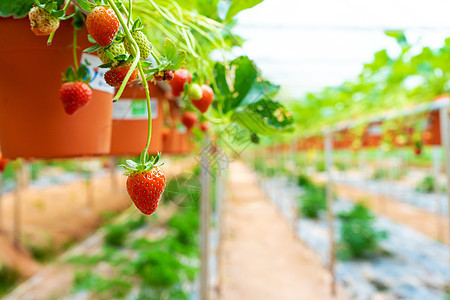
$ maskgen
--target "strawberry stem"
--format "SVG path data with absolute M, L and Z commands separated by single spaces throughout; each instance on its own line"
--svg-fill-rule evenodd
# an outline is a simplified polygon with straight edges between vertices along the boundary
M 108 3 L 114 11 L 118 19 L 124 30 L 125 35 L 129 40 L 132 46 L 134 58 L 133 62 L 120 87 L 113 99 L 113 102 L 116 102 L 120 97 L 124 89 L 128 83 L 128 81 L 139 62 L 140 56 L 140 51 L 138 46 L 136 42 L 132 36 L 119 10 L 115 4 L 113 0 L 107 0 Z
M 109 4 L 112 8 L 116 14 L 124 30 L 126 36 L 132 44 L 132 49 L 135 53 L 134 54 L 135 58 L 119 90 L 116 94 L 113 100 L 117 101 L 120 97 L 125 87 L 132 72 L 137 66 L 141 75 L 144 85 L 146 96 L 147 109 L 148 119 L 148 131 L 147 140 L 143 155 L 141 153 L 141 162 L 145 163 L 147 162 L 148 152 L 151 140 L 152 118 L 151 106 L 151 102 L 148 84 L 146 78 L 143 68 L 139 61 L 140 57 L 140 51 L 138 46 L 131 34 L 128 27 L 118 9 L 113 0 L 107 0 Z M 131 15 L 124 6 L 123 8 L 128 16 L 128 20 L 131 20 Z M 130 12 L 131 12 L 132 8 L 132 1 L 130 1 Z
M 73 54 L 74 62 L 75 72 L 79 71 L 78 70 L 77 50 L 77 29 L 74 25 L 73 40 Z

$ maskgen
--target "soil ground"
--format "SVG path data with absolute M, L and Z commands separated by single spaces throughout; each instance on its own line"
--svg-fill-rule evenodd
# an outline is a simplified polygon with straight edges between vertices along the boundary
M 232 163 L 230 169 L 230 179 L 228 188 L 230 196 L 224 208 L 224 234 L 220 258 L 220 273 L 219 298 L 225 300 L 233 300 L 237 299 L 248 300 L 303 300 L 345 299 L 338 286 L 338 297 L 332 297 L 330 293 L 330 277 L 328 272 L 321 264 L 316 254 L 296 238 L 293 229 L 278 211 L 276 206 L 271 203 L 258 185 L 256 175 L 242 163 Z

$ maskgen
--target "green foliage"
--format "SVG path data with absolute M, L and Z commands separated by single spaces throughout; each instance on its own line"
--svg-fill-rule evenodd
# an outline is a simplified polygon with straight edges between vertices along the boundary
M 34 0 L 4 0 L 0 1 L 0 17 L 8 17 L 12 16 L 15 18 L 21 18 L 25 17 L 34 4 Z
M 114 278 L 105 278 L 91 272 L 77 272 L 75 275 L 73 288 L 74 292 L 85 290 L 91 291 L 97 294 L 102 294 L 102 299 L 124 299 L 131 289 L 132 285 L 131 283 L 120 279 L 116 277 Z
M 217 86 L 215 91 L 216 97 L 213 106 L 216 111 L 222 115 L 231 115 L 231 121 L 236 122 L 244 128 L 254 133 L 264 135 L 269 135 L 278 132 L 291 131 L 293 123 L 293 119 L 290 113 L 281 104 L 270 99 L 278 92 L 280 87 L 260 78 L 258 70 L 250 59 L 246 56 L 241 56 L 226 64 L 220 63 L 216 63 L 214 67 L 214 75 Z
M 34 244 L 27 246 L 30 251 L 34 259 L 40 262 L 44 262 L 48 261 L 54 257 L 57 253 L 57 249 L 56 249 L 54 244 L 52 243 L 48 243 L 45 245 L 34 245 Z
M 315 219 L 319 218 L 320 212 L 326 210 L 326 188 L 323 186 L 310 185 L 305 187 L 305 192 L 300 198 L 300 212 L 303 217 Z
M 3 265 L 0 269 L 0 296 L 7 293 L 18 283 L 20 276 L 19 272 L 17 270 L 4 266 Z
M 121 247 L 123 246 L 128 233 L 128 230 L 122 224 L 118 224 L 116 225 L 107 225 L 106 228 L 106 233 L 104 237 L 104 241 L 107 245 L 115 247 Z
M 316 163 L 315 168 L 317 172 L 324 172 L 326 171 L 326 167 L 325 162 L 324 160 L 320 160 Z
M 297 182 L 298 186 L 307 188 L 314 185 L 312 181 L 309 176 L 308 176 L 304 174 L 299 174 L 297 178 Z
M 435 191 L 436 187 L 436 183 L 434 177 L 430 176 L 426 176 L 416 187 L 416 191 L 424 193 L 432 193 Z
M 338 247 L 338 257 L 343 260 L 346 260 L 354 258 L 363 258 L 375 254 L 380 251 L 378 245 L 380 240 L 387 238 L 387 232 L 381 231 L 377 231 L 374 226 L 375 217 L 371 211 L 361 203 L 357 203 L 350 211 L 341 213 L 337 216 L 342 222 L 340 230 L 340 241 Z

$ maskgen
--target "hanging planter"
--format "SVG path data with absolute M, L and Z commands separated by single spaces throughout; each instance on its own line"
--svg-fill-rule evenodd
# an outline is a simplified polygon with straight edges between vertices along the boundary
M 110 155 L 137 155 L 141 153 L 146 143 L 148 128 L 148 118 L 145 97 L 145 91 L 143 87 L 139 85 L 131 85 L 125 89 L 120 100 L 113 105 L 113 125 Z M 151 141 L 148 153 L 153 155 L 163 151 L 163 141 L 162 130 L 164 122 L 163 111 L 164 92 L 156 85 L 149 83 L 150 94 L 151 98 L 152 124 Z
M 92 86 L 92 98 L 88 104 L 73 115 L 66 114 L 60 101 L 58 92 L 61 86 L 61 73 L 69 66 L 73 64 L 72 47 L 73 28 L 69 21 L 62 21 L 51 46 L 46 46 L 47 36 L 41 37 L 32 34 L 28 18 L 17 19 L 9 18 L 0 18 L 0 35 L 4 42 L 0 44 L 0 62 L 5 72 L 0 72 L 0 140 L 3 156 L 12 159 L 20 157 L 28 158 L 61 158 L 81 156 L 103 155 L 109 153 L 111 137 L 112 94 L 105 89 L 99 90 Z M 87 39 L 87 32 L 82 30 L 78 34 L 78 58 L 82 50 L 90 45 Z M 100 70 L 96 69 L 96 73 L 93 80 L 98 80 L 102 75 Z

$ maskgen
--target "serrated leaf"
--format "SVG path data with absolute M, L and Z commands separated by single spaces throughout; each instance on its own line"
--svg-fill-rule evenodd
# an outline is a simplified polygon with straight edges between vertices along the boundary
M 12 16 L 15 18 L 21 18 L 25 17 L 32 7 L 35 1 L 31 0 L 21 0 L 13 1 L 15 0 L 7 1 L 1 0 L 0 3 L 0 16 L 3 17 L 8 17 Z
M 165 39 L 164 45 L 164 49 L 165 57 L 166 57 L 168 61 L 172 61 L 175 57 L 177 53 L 176 47 L 174 43 L 169 39 Z
M 171 61 L 171 65 L 170 69 L 176 70 L 181 68 L 185 63 L 187 56 L 187 55 L 186 51 L 182 50 L 179 50 L 174 59 Z
M 44 10 L 48 11 L 46 12 L 51 12 L 53 8 L 53 4 L 51 2 L 47 3 L 44 7 Z
M 140 61 L 141 65 L 144 69 L 148 68 L 152 66 L 152 63 L 147 61 L 141 61 L 141 63 Z
M 97 51 L 103 48 L 100 45 L 96 44 L 92 46 L 83 50 L 83 52 L 90 53 L 96 52 Z
M 78 4 L 81 8 L 82 9 L 88 12 L 89 12 L 96 6 L 90 2 L 89 2 L 85 0 L 77 0 Z

